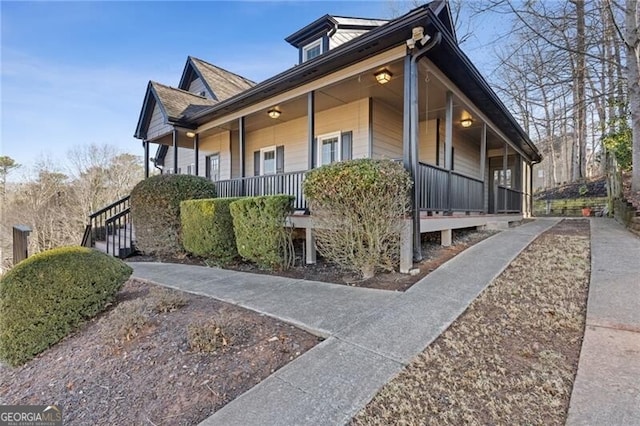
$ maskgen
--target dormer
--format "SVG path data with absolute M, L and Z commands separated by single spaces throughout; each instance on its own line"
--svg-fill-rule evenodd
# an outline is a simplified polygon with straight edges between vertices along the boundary
M 334 48 L 388 22 L 385 20 L 345 17 L 326 15 L 310 24 L 286 38 L 285 40 L 299 50 L 299 64 L 309 61 Z

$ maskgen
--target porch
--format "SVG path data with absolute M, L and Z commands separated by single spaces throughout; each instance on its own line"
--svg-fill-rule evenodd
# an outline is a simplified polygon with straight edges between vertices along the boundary
M 480 214 L 493 213 L 522 213 L 523 201 L 523 192 L 496 183 L 492 191 L 496 195 L 492 197 L 493 203 L 490 209 L 485 196 L 485 182 L 479 179 L 468 176 L 462 173 L 440 167 L 419 162 L 415 185 L 418 201 L 417 206 L 424 217 L 428 218 L 440 214 L 447 216 L 461 212 L 467 215 L 474 213 Z M 303 192 L 303 182 L 308 170 L 303 171 L 214 181 L 219 197 L 233 197 L 275 195 L 281 194 L 294 196 L 293 206 L 295 211 L 308 212 L 308 205 Z

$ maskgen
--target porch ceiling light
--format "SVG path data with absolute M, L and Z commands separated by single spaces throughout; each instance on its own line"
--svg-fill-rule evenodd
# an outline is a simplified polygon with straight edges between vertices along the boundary
M 269 117 L 273 119 L 276 119 L 280 117 L 281 113 L 280 111 L 274 108 L 272 110 L 271 108 L 268 112 Z
M 391 79 L 392 75 L 388 70 L 384 69 L 375 74 L 375 77 L 378 83 L 383 84 L 384 84 L 388 83 Z
M 193 138 L 197 135 L 195 133 L 191 131 L 187 131 L 186 134 L 187 137 L 189 138 Z
M 465 118 L 461 120 L 460 123 L 462 126 L 462 127 L 466 128 L 470 127 L 473 123 L 473 120 L 470 118 Z

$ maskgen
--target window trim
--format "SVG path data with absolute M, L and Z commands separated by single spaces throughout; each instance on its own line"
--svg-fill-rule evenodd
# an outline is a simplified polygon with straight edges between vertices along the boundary
M 302 61 L 303 63 L 309 60 L 311 60 L 323 54 L 324 53 L 323 44 L 323 40 L 324 39 L 320 38 L 302 47 Z M 317 47 L 319 47 L 319 54 L 316 56 L 312 58 L 308 58 L 308 52 Z
M 217 153 L 213 153 L 206 155 L 205 156 L 205 177 L 209 180 L 213 182 L 216 182 L 221 180 L 221 156 L 219 152 L 215 152 Z M 217 157 L 218 159 L 218 177 L 217 181 L 212 179 L 211 168 L 211 161 L 212 157 Z
M 318 167 L 326 164 L 322 163 L 322 144 L 324 140 L 332 139 L 337 137 L 336 162 L 342 161 L 342 131 L 337 131 L 335 132 L 329 133 L 317 136 L 316 141 L 317 163 Z
M 264 156 L 266 152 L 270 152 L 273 151 L 274 155 L 274 170 L 273 175 L 277 174 L 277 147 L 278 146 L 275 145 L 266 147 L 260 149 L 260 176 L 265 176 L 264 163 Z M 268 175 L 272 175 L 271 173 Z

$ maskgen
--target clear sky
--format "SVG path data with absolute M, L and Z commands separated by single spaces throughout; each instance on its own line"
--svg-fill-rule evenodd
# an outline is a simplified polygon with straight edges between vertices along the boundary
M 284 41 L 285 37 L 325 14 L 379 18 L 390 18 L 393 8 L 411 8 L 404 2 L 382 1 L 229 2 L 215 1 L 179 2 L 22 2 L 0 1 L 1 27 L 1 116 L 0 155 L 7 155 L 29 168 L 40 158 L 49 157 L 62 166 L 67 152 L 71 147 L 92 143 L 107 143 L 137 155 L 142 155 L 141 142 L 133 138 L 147 83 L 150 79 L 177 87 L 188 54 L 195 56 L 256 81 L 261 81 L 297 63 L 297 50 Z M 496 30 L 495 25 L 479 22 L 485 28 L 462 47 L 482 72 L 490 73 L 491 36 Z

